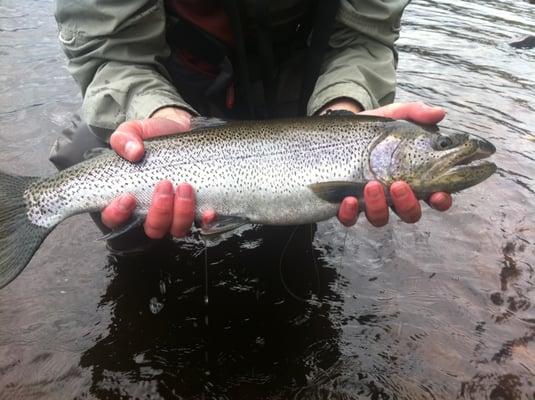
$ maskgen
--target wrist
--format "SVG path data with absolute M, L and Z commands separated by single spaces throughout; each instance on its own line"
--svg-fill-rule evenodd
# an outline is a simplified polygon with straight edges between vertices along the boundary
M 363 111 L 363 107 L 356 101 L 350 98 L 343 97 L 337 98 L 329 102 L 322 107 L 319 113 L 321 115 L 325 114 L 329 110 L 335 111 L 340 110 L 349 111 L 356 114 Z
M 163 107 L 155 111 L 149 118 L 163 118 L 175 121 L 181 123 L 190 121 L 192 117 L 192 114 L 186 110 L 179 107 L 173 106 L 166 106 L 168 107 Z

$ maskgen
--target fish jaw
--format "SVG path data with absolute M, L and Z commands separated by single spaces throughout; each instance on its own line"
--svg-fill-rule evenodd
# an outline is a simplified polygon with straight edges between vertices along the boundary
M 491 143 L 484 139 L 474 136 L 468 141 L 466 146 L 455 150 L 445 156 L 443 160 L 434 167 L 430 169 L 426 178 L 427 182 L 422 185 L 425 186 L 425 192 L 430 193 L 434 191 L 446 191 L 450 193 L 457 192 L 480 183 L 488 178 L 496 172 L 497 167 L 494 163 L 484 160 L 495 153 L 496 149 Z
M 374 143 L 370 153 L 370 170 L 377 180 L 381 181 L 385 187 L 389 187 L 394 181 L 402 180 L 410 184 L 413 190 L 419 198 L 424 198 L 431 193 L 441 191 L 454 193 L 477 184 L 491 176 L 497 169 L 496 165 L 487 161 L 480 161 L 495 153 L 496 149 L 490 142 L 477 136 L 462 133 L 444 136 L 435 131 L 423 130 L 412 125 L 401 125 L 402 129 L 384 136 Z
M 454 193 L 478 184 L 482 182 L 494 174 L 498 167 L 492 162 L 484 160 L 478 160 L 467 164 L 457 165 L 450 168 L 447 171 L 431 181 L 426 185 L 426 189 L 422 192 L 429 193 L 439 191 L 445 191 L 450 193 Z

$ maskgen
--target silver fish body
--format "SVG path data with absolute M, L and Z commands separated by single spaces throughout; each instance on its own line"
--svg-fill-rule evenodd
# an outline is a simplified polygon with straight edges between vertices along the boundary
M 197 199 L 197 218 L 208 208 L 217 212 L 217 218 L 213 225 L 205 228 L 205 233 L 219 233 L 247 223 L 290 225 L 321 221 L 336 215 L 339 204 L 346 195 L 362 198 L 364 185 L 371 180 L 378 180 L 387 188 L 394 180 L 406 180 L 421 199 L 436 191 L 455 192 L 479 183 L 494 173 L 497 166 L 482 159 L 494 153 L 495 149 L 487 140 L 462 134 L 443 136 L 435 130 L 421 127 L 405 121 L 359 116 L 330 116 L 283 120 L 231 122 L 207 121 L 189 133 L 147 141 L 145 145 L 146 153 L 141 162 L 131 163 L 110 151 L 46 178 L 23 177 L 0 173 L 0 287 L 5 286 L 22 271 L 47 235 L 58 223 L 75 214 L 100 210 L 121 194 L 130 193 L 136 197 L 138 222 L 146 215 L 155 185 L 164 178 L 176 184 L 187 182 L 195 187 Z
M 26 190 L 25 197 L 30 221 L 38 226 L 51 227 L 73 214 L 100 210 L 114 198 L 123 193 L 133 193 L 138 201 L 137 213 L 146 214 L 154 185 L 166 178 L 175 184 L 188 181 L 196 189 L 198 210 L 213 208 L 218 214 L 243 217 L 253 223 L 283 225 L 307 223 L 324 220 L 336 214 L 337 205 L 318 197 L 308 186 L 319 182 L 340 181 L 365 182 L 372 177 L 367 169 L 369 148 L 385 129 L 385 122 L 373 120 L 349 123 L 345 118 L 315 118 L 313 125 L 307 119 L 295 120 L 290 124 L 285 120 L 262 122 L 240 122 L 167 138 L 146 142 L 146 156 L 138 163 L 127 162 L 111 151 L 30 185 Z

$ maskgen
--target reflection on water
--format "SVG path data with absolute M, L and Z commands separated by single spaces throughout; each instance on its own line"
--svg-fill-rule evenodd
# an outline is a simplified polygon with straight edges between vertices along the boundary
M 99 235 L 86 216 L 74 217 L 54 231 L 25 272 L 0 294 L 0 398 L 56 398 L 92 396 L 99 398 L 251 398 L 494 399 L 525 399 L 534 397 L 535 323 L 533 280 L 535 261 L 535 162 L 535 77 L 535 50 L 508 46 L 535 31 L 535 8 L 527 1 L 443 1 L 419 0 L 407 7 L 401 40 L 398 101 L 421 100 L 449 109 L 441 130 L 464 131 L 489 138 L 499 149 L 495 157 L 500 172 L 482 184 L 456 196 L 454 209 L 443 215 L 427 209 L 421 222 L 413 227 L 393 221 L 385 229 L 373 229 L 364 220 L 349 231 L 332 221 L 319 224 L 313 236 L 309 227 L 299 227 L 287 246 L 292 229 L 274 228 L 252 229 L 208 249 L 209 274 L 205 273 L 203 243 L 192 238 L 185 243 L 165 244 L 151 253 L 131 259 L 109 257 L 102 243 L 93 241 Z M 68 75 L 56 39 L 51 2 L 32 2 L 31 6 L 10 0 L 0 4 L 0 53 L 5 61 L 0 66 L 1 169 L 37 175 L 53 170 L 47 161 L 48 148 L 80 104 L 79 93 Z
M 210 263 L 208 302 L 203 301 L 205 294 L 204 257 L 201 251 L 197 258 L 191 259 L 191 253 L 202 248 L 202 242 L 170 249 L 158 249 L 157 254 L 149 254 L 135 260 L 118 260 L 110 262 L 115 274 L 101 299 L 101 305 L 111 305 L 114 316 L 107 336 L 83 353 L 79 363 L 81 367 L 92 368 L 92 392 L 103 399 L 111 394 L 133 397 L 155 392 L 166 398 L 172 395 L 197 397 L 202 393 L 209 398 L 248 398 L 276 394 L 285 398 L 304 385 L 317 368 L 329 368 L 338 359 L 337 330 L 329 320 L 333 305 L 341 303 L 330 287 L 335 277 L 335 270 L 313 262 L 319 254 L 311 255 L 310 228 L 306 226 L 298 229 L 280 269 L 278 254 L 273 250 L 283 248 L 290 233 L 288 229 L 272 228 L 244 233 L 245 240 L 262 238 L 262 244 L 254 248 L 244 248 L 236 241 L 210 248 L 208 257 L 217 261 Z M 164 306 L 157 315 L 152 313 L 148 303 L 156 297 Z M 296 298 L 287 295 L 283 282 Z

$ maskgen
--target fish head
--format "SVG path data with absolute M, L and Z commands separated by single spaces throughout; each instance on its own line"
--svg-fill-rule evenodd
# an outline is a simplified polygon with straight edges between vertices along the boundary
M 453 133 L 445 136 L 439 132 L 438 127 L 423 127 L 404 121 L 398 121 L 391 130 L 375 143 L 370 154 L 370 170 L 373 176 L 387 186 L 398 180 L 403 180 L 410 184 L 414 192 L 422 198 L 434 192 L 441 191 L 453 193 L 475 185 L 490 177 L 498 169 L 494 163 L 483 160 L 493 154 L 497 150 L 490 142 L 480 137 L 463 133 Z

